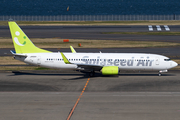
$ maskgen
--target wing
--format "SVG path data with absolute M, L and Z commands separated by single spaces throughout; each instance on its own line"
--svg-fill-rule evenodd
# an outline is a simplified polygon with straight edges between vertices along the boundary
M 90 64 L 84 64 L 71 62 L 67 59 L 65 55 L 61 52 L 61 55 L 63 59 L 66 64 L 73 64 L 77 65 L 79 69 L 91 70 L 98 71 L 102 69 L 104 67 L 100 65 Z

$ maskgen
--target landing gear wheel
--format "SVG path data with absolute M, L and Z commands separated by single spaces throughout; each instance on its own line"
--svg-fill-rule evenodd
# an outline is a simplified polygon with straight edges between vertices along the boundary
M 89 77 L 93 77 L 95 73 L 94 71 L 93 71 L 89 73 Z
M 159 73 L 159 76 L 161 76 L 161 73 Z

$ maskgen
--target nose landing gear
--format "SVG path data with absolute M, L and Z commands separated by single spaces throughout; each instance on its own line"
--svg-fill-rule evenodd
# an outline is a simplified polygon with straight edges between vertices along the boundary
M 159 72 L 159 76 L 161 76 L 161 73 L 166 72 L 168 72 L 168 70 L 160 70 Z
M 161 76 L 161 73 L 159 71 L 159 76 Z

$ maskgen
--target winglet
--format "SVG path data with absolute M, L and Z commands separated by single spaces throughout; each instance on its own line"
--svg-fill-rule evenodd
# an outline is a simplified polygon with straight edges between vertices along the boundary
M 70 48 L 72 52 L 72 53 L 76 53 L 75 49 L 71 46 L 70 47 Z
M 71 64 L 66 57 L 62 52 L 60 52 L 63 59 L 66 64 Z

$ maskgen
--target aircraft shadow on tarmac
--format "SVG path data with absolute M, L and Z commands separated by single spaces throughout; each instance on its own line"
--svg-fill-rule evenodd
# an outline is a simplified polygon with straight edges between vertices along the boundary
M 84 73 L 78 72 L 80 73 L 33 73 L 25 72 L 17 71 L 13 71 L 11 72 L 15 74 L 13 75 L 8 75 L 10 76 L 14 76 L 27 75 L 31 75 L 35 76 L 33 75 L 40 76 L 81 76 L 79 77 L 78 77 L 70 79 L 62 79 L 65 80 L 76 80 L 80 79 L 89 78 L 89 76 L 90 78 L 89 73 Z M 96 73 L 94 77 L 102 77 L 102 74 Z
M 33 75 L 40 76 L 82 76 L 80 77 L 75 78 L 71 79 L 68 79 L 69 80 L 75 80 L 87 78 L 90 76 L 86 73 L 82 74 L 82 73 L 77 74 L 79 73 L 35 73 L 25 72 L 17 71 L 13 71 L 11 72 L 15 74 L 13 75 L 8 75 L 11 76 L 15 76 L 26 75 L 30 75 L 35 76 Z M 68 80 L 66 79 L 64 79 L 64 80 Z
M 79 76 L 83 74 L 79 74 L 73 73 L 75 74 L 71 73 L 70 74 L 68 73 L 36 73 L 30 72 L 32 73 L 28 72 L 14 71 L 11 72 L 15 74 L 10 76 L 21 75 L 43 75 L 56 76 L 68 76 L 66 75 L 71 76 Z
M 81 76 L 79 77 L 73 78 L 71 79 L 67 79 L 70 80 L 75 80 L 87 78 L 91 77 L 89 75 L 89 73 L 79 72 L 81 73 L 35 73 L 23 72 L 17 71 L 13 71 L 11 72 L 15 74 L 14 75 L 10 75 L 10 76 L 25 75 L 37 75 L 42 76 L 40 75 L 44 76 L 42 75 L 55 76 Z M 154 74 L 150 73 L 149 74 L 145 73 L 121 73 L 117 75 L 103 75 L 100 73 L 95 73 L 93 77 L 91 78 L 106 77 L 113 77 L 128 76 L 140 76 L 138 77 L 143 76 L 157 76 L 157 77 L 160 75 L 153 73 Z M 160 76 L 177 76 L 174 74 L 170 74 L 166 73 L 168 74 L 163 74 Z M 66 78 L 65 80 L 67 80 Z

